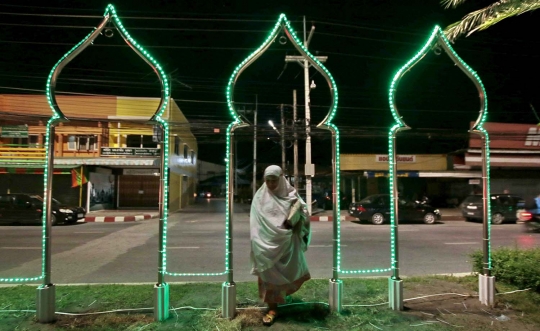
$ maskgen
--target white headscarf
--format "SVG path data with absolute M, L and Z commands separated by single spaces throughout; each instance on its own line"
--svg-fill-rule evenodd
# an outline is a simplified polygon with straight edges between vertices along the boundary
M 294 231 L 283 226 L 291 209 L 291 207 L 298 199 L 305 208 L 305 202 L 299 197 L 294 188 L 288 182 L 283 175 L 282 169 L 278 166 L 273 165 L 266 168 L 264 174 L 264 178 L 271 176 L 278 178 L 278 184 L 275 190 L 271 191 L 265 183 L 261 186 L 254 196 L 251 208 L 250 217 L 250 229 L 252 245 L 252 264 L 254 273 L 259 273 L 273 267 L 280 258 L 294 250 L 292 236 L 295 235 L 301 238 L 295 242 L 305 242 L 301 239 L 306 235 L 305 245 L 301 247 L 302 251 L 306 251 L 309 240 L 309 222 L 298 231 Z M 305 221 L 306 217 L 304 212 L 304 208 L 300 208 L 295 219 L 293 226 L 300 220 Z
M 280 167 L 275 165 L 271 165 L 265 169 L 264 175 L 264 179 L 271 176 L 278 178 L 278 185 L 276 189 L 272 191 L 266 189 L 272 193 L 279 198 L 289 199 L 290 201 L 290 196 L 294 198 L 296 195 L 296 190 L 289 183 L 285 178 Z M 265 182 L 262 186 L 266 186 Z

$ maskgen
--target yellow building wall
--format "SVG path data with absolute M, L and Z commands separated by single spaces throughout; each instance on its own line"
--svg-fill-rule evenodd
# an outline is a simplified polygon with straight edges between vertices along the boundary
M 170 105 L 170 115 L 167 120 L 172 123 L 170 133 L 171 138 L 169 148 L 170 155 L 174 155 L 174 136 L 178 136 L 180 138 L 181 142 L 179 153 L 183 159 L 183 146 L 184 144 L 188 146 L 188 160 L 183 160 L 176 165 L 181 164 L 188 171 L 192 173 L 196 171 L 196 164 L 198 152 L 198 147 L 196 139 L 190 129 L 189 123 L 176 103 L 173 101 Z M 191 160 L 191 151 L 195 151 L 195 160 Z
M 381 154 L 340 154 L 340 167 L 342 171 L 363 170 L 377 170 L 388 171 L 388 162 L 376 162 L 376 156 Z M 397 163 L 397 170 L 434 171 L 442 171 L 447 170 L 447 159 L 445 154 L 407 154 L 415 156 L 415 162 L 411 163 Z
M 170 166 L 173 167 L 181 168 L 183 173 L 191 177 L 194 177 L 197 171 L 198 149 L 196 138 L 191 132 L 189 123 L 181 111 L 177 104 L 173 101 L 170 105 L 170 115 L 167 120 L 171 123 L 169 147 L 170 159 Z M 175 146 L 175 135 L 180 138 L 179 155 L 174 154 Z M 184 158 L 184 145 L 187 145 L 188 153 L 187 158 Z M 195 157 L 193 160 L 191 153 L 193 150 Z
M 114 114 L 116 110 L 116 96 L 71 96 L 57 95 L 56 99 L 60 109 L 68 119 L 106 119 L 110 114 Z M 7 95 L 5 94 L 0 96 L 0 104 L 4 112 L 16 113 L 29 115 L 52 116 L 53 113 L 49 105 L 45 95 Z
M 160 102 L 160 98 L 149 98 L 117 97 L 117 104 L 115 114 L 116 116 L 126 118 L 144 118 L 149 120 L 155 113 L 157 110 Z M 162 117 L 167 118 L 167 109 Z
M 153 126 L 143 123 L 154 115 L 159 105 L 160 98 L 141 98 L 106 96 L 56 96 L 60 108 L 67 118 L 75 120 L 100 119 L 108 120 L 108 147 L 126 147 L 126 136 L 134 134 L 153 135 Z M 195 137 L 191 132 L 189 123 L 172 98 L 163 115 L 164 119 L 171 123 L 169 146 L 170 157 L 169 202 L 171 211 L 178 210 L 193 202 L 196 191 L 197 177 L 198 144 Z M 9 95 L 1 94 L 0 99 L 0 109 L 7 112 L 30 115 L 51 116 L 52 111 L 44 95 Z M 102 133 L 102 129 L 97 127 L 88 127 L 71 122 L 66 122 L 56 128 L 56 134 L 66 136 L 70 134 L 94 134 L 99 137 Z M 28 128 L 30 134 L 44 134 L 46 126 L 32 126 Z M 86 157 L 97 156 L 99 149 L 93 152 L 79 152 L 65 156 Z M 175 135 L 179 137 L 181 141 L 178 155 L 174 155 L 174 139 Z M 63 139 L 58 143 L 63 145 L 65 153 L 67 154 L 67 141 Z M 184 158 L 184 145 L 188 145 L 188 157 Z M 195 155 L 194 159 L 190 158 L 192 150 Z M 188 177 L 185 183 L 182 179 L 184 175 Z M 60 146 L 56 146 L 58 151 Z
M 177 174 L 171 173 L 169 177 L 169 211 L 172 212 L 176 211 L 180 209 L 181 209 L 181 198 L 179 188 L 181 188 L 181 178 L 182 177 Z

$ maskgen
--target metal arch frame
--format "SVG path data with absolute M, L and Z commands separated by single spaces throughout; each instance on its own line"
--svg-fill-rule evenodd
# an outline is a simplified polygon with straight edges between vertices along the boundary
M 483 125 L 487 118 L 487 97 L 482 81 L 475 71 L 464 62 L 451 47 L 450 43 L 439 26 L 435 26 L 429 38 L 420 51 L 399 70 L 394 77 L 390 87 L 389 96 L 390 107 L 395 123 L 390 129 L 388 139 L 388 152 L 391 154 L 388 159 L 391 203 L 391 236 L 393 252 L 391 257 L 393 274 L 390 280 L 400 281 L 399 272 L 398 225 L 398 192 L 396 182 L 396 171 L 395 139 L 398 132 L 412 128 L 406 124 L 399 112 L 395 102 L 395 96 L 398 84 L 402 77 L 431 50 L 437 51 L 441 47 L 450 58 L 466 75 L 474 84 L 479 94 L 480 102 L 480 108 L 478 117 L 470 131 L 481 136 L 483 144 L 482 149 L 483 159 L 482 166 L 483 188 L 483 270 L 484 276 L 490 277 L 491 266 L 490 237 L 490 225 L 491 205 L 489 197 L 490 193 L 489 156 L 489 136 Z M 399 295 L 390 295 L 399 302 L 389 303 L 392 308 L 401 310 L 404 305 Z
M 298 51 L 325 79 L 329 85 L 331 96 L 331 103 L 327 115 L 316 127 L 328 130 L 332 133 L 333 171 L 333 186 L 334 220 L 334 254 L 333 277 L 330 281 L 332 291 L 332 284 L 337 284 L 337 287 L 341 288 L 338 274 L 339 264 L 337 256 L 339 235 L 338 230 L 339 214 L 339 131 L 335 125 L 331 123 L 336 113 L 338 98 L 337 85 L 327 69 L 317 58 L 310 53 L 297 36 L 285 14 L 281 14 L 278 20 L 264 42 L 235 68 L 228 82 L 226 93 L 228 109 L 234 121 L 227 127 L 227 155 L 226 172 L 228 176 L 226 192 L 227 207 L 226 214 L 226 266 L 227 280 L 223 284 L 223 294 L 222 298 L 223 308 L 223 316 L 227 318 L 235 317 L 235 295 L 232 265 L 233 258 L 232 247 L 233 243 L 231 235 L 232 231 L 233 201 L 234 156 L 236 152 L 234 148 L 234 131 L 239 128 L 251 126 L 242 120 L 235 108 L 233 96 L 235 85 L 241 73 L 262 55 L 271 45 L 275 40 L 280 32 L 284 31 L 287 37 Z M 335 304 L 338 306 L 333 306 L 331 298 L 331 305 L 334 310 L 341 310 L 341 302 Z M 341 300 L 341 294 L 338 299 Z
M 53 113 L 47 124 L 46 144 L 46 165 L 44 173 L 44 197 L 45 201 L 43 215 L 43 283 L 38 289 L 37 315 L 40 322 L 50 322 L 54 320 L 54 286 L 51 282 L 51 226 L 52 176 L 51 172 L 54 162 L 54 138 L 49 137 L 55 133 L 55 127 L 58 123 L 70 121 L 59 108 L 55 94 L 56 82 L 63 68 L 91 44 L 101 33 L 106 27 L 107 23 L 112 22 L 128 46 L 152 68 L 158 77 L 161 85 L 161 100 L 153 116 L 149 119 L 148 123 L 159 125 L 164 132 L 161 151 L 160 192 L 159 204 L 160 216 L 160 236 L 158 282 L 155 287 L 157 292 L 166 293 L 166 306 L 155 306 L 155 317 L 160 315 L 160 320 L 168 317 L 168 287 L 164 279 L 166 266 L 165 261 L 166 230 L 168 197 L 167 176 L 169 150 L 168 149 L 169 125 L 162 117 L 170 98 L 170 89 L 168 80 L 162 68 L 151 56 L 146 50 L 133 39 L 124 27 L 117 15 L 114 6 L 110 4 L 106 8 L 101 23 L 89 34 L 69 51 L 55 64 L 48 77 L 46 85 L 46 93 L 48 101 Z

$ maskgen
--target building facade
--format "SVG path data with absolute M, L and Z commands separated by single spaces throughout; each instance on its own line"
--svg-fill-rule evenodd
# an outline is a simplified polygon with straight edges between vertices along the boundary
M 480 169 L 452 169 L 452 157 L 445 154 L 415 154 L 405 155 L 397 154 L 396 159 L 398 192 L 405 197 L 414 200 L 420 199 L 424 195 L 428 196 L 436 207 L 454 207 L 474 190 L 470 185 L 471 180 L 477 180 L 482 177 Z M 389 192 L 388 166 L 388 155 L 378 154 L 341 154 L 341 165 L 342 191 L 358 199 L 374 194 Z
M 53 197 L 66 203 L 82 205 L 91 210 L 133 208 L 158 209 L 161 133 L 153 125 L 147 124 L 159 105 L 159 98 L 141 98 L 106 96 L 58 96 L 57 100 L 60 108 L 70 121 L 57 126 L 55 132 L 55 142 L 53 188 Z M 43 167 L 45 163 L 45 151 L 44 146 L 47 121 L 52 112 L 44 95 L 0 95 L 0 112 L 5 115 L 0 119 L 0 192 L 43 194 Z M 175 212 L 193 201 L 197 179 L 197 142 L 190 129 L 189 123 L 172 98 L 163 117 L 170 123 L 169 148 L 169 210 Z

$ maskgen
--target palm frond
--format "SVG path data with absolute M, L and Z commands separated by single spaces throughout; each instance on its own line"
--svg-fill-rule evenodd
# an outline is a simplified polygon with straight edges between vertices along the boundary
M 450 25 L 445 29 L 445 33 L 448 39 L 453 42 L 462 35 L 468 36 L 473 33 L 480 30 L 484 30 L 505 19 L 510 17 L 515 16 L 531 11 L 535 10 L 540 8 L 540 0 L 500 0 L 482 9 L 470 13 L 463 17 L 463 19 Z M 455 2 L 460 0 L 452 0 Z M 451 0 L 444 0 L 447 1 L 453 1 Z
M 451 8 L 455 8 L 460 5 L 467 1 L 468 0 L 441 0 L 440 2 L 442 6 L 446 9 Z

